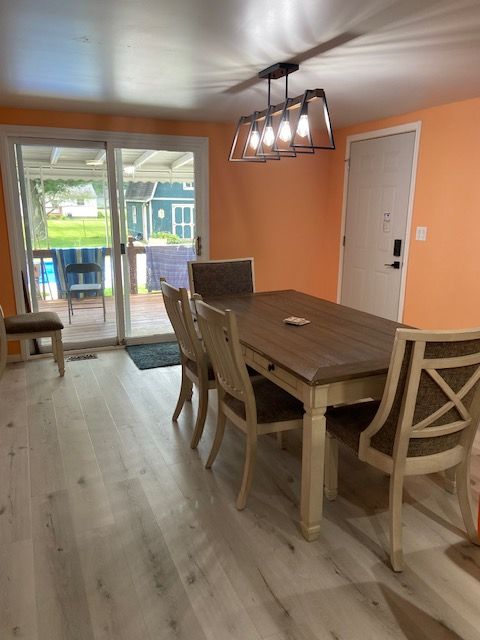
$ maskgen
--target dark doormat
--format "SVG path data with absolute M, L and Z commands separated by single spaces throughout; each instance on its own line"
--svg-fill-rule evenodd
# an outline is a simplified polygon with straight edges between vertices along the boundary
M 126 347 L 127 352 L 137 367 L 142 370 L 160 367 L 172 366 L 180 364 L 180 354 L 177 342 L 164 342 L 157 343 L 134 345 L 130 345 Z

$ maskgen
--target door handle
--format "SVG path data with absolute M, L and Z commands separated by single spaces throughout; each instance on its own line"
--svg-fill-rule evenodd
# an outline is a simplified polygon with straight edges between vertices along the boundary
M 202 248 L 201 238 L 202 237 L 198 236 L 195 238 L 194 249 L 195 253 L 197 256 L 201 256 Z
M 400 261 L 394 261 L 393 263 L 385 264 L 385 266 L 390 267 L 394 269 L 400 269 Z

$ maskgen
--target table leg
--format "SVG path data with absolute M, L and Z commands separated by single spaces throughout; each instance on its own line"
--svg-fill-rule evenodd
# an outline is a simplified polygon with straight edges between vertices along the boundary
M 324 463 L 326 422 L 325 416 L 326 406 L 315 408 L 305 407 L 305 412 L 303 420 L 302 476 L 301 485 L 300 526 L 304 536 L 309 542 L 319 537 L 320 532 L 323 504 Z

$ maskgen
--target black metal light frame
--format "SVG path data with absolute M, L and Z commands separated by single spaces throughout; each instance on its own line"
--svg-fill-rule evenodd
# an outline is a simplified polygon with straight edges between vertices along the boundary
M 236 162 L 264 162 L 268 160 L 277 160 L 283 157 L 294 157 L 298 154 L 313 154 L 317 150 L 335 150 L 335 144 L 328 106 L 324 89 L 307 90 L 301 95 L 288 99 L 288 75 L 298 70 L 299 65 L 294 63 L 277 63 L 259 72 L 258 77 L 268 79 L 268 107 L 262 111 L 257 111 L 247 116 L 242 116 L 239 120 L 229 154 L 229 160 Z M 301 115 L 308 114 L 309 104 L 317 100 L 322 100 L 324 122 L 329 144 L 315 144 L 310 125 L 305 141 L 299 140 L 298 127 Z M 272 79 L 277 79 L 286 77 L 285 86 L 285 101 L 277 105 L 270 105 L 270 84 Z M 281 122 L 284 117 L 292 118 L 291 123 L 292 136 L 289 144 L 282 146 L 278 144 L 279 140 Z M 275 120 L 278 124 L 273 143 L 267 146 L 270 150 L 266 150 L 264 138 L 269 125 Z M 241 153 L 235 156 L 236 149 L 242 127 L 249 127 Z M 259 141 L 255 149 L 250 147 L 251 134 L 256 130 L 259 134 Z

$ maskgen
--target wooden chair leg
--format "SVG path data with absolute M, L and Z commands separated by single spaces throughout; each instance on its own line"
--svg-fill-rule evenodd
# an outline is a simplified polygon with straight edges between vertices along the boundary
M 179 395 L 175 409 L 172 417 L 172 421 L 177 421 L 179 415 L 189 394 L 191 394 L 192 383 L 185 373 L 185 368 L 182 363 L 182 373 L 181 386 Z
M 60 376 L 64 376 L 65 369 L 64 360 L 64 352 L 61 331 L 57 331 L 53 339 L 55 343 L 56 358 Z
M 338 441 L 327 432 L 325 443 L 325 449 L 324 494 L 327 499 L 332 501 L 337 497 L 338 487 Z
M 202 435 L 205 423 L 208 405 L 208 381 L 201 380 L 198 387 L 199 395 L 199 400 L 198 411 L 195 426 L 190 445 L 192 449 L 196 448 Z
M 288 442 L 288 431 L 280 431 L 276 433 L 277 441 L 278 444 L 281 449 L 284 450 L 287 448 Z
M 51 343 L 52 353 L 54 360 L 54 362 L 58 362 L 57 352 L 55 335 L 52 335 L 51 338 Z
M 256 456 L 257 442 L 256 436 L 251 436 L 247 435 L 246 442 L 246 453 L 244 466 L 244 470 L 241 487 L 236 502 L 237 509 L 242 510 L 245 508 L 247 499 L 253 479 L 253 475 Z
M 71 324 L 71 316 L 73 312 L 73 310 L 71 306 L 71 297 L 70 293 L 67 293 L 67 300 L 68 312 L 68 316 L 69 324 Z
M 104 292 L 102 292 L 102 296 L 103 312 L 103 321 L 106 322 L 106 312 L 105 301 L 105 297 Z
M 403 570 L 402 526 L 403 481 L 404 477 L 403 473 L 393 471 L 390 480 L 389 517 L 390 523 L 390 559 L 393 570 L 399 572 Z
M 470 488 L 470 455 L 465 460 L 456 467 L 457 493 L 461 511 L 465 526 L 468 536 L 472 543 L 480 546 L 480 538 L 476 526 L 473 505 L 473 501 Z
M 445 489 L 448 493 L 455 494 L 456 492 L 456 477 L 457 467 L 455 466 L 444 471 Z
M 209 469 L 211 468 L 220 448 L 223 439 L 225 428 L 226 421 L 226 417 L 219 407 L 218 412 L 217 421 L 217 425 L 214 439 L 210 453 L 206 463 L 205 468 Z

